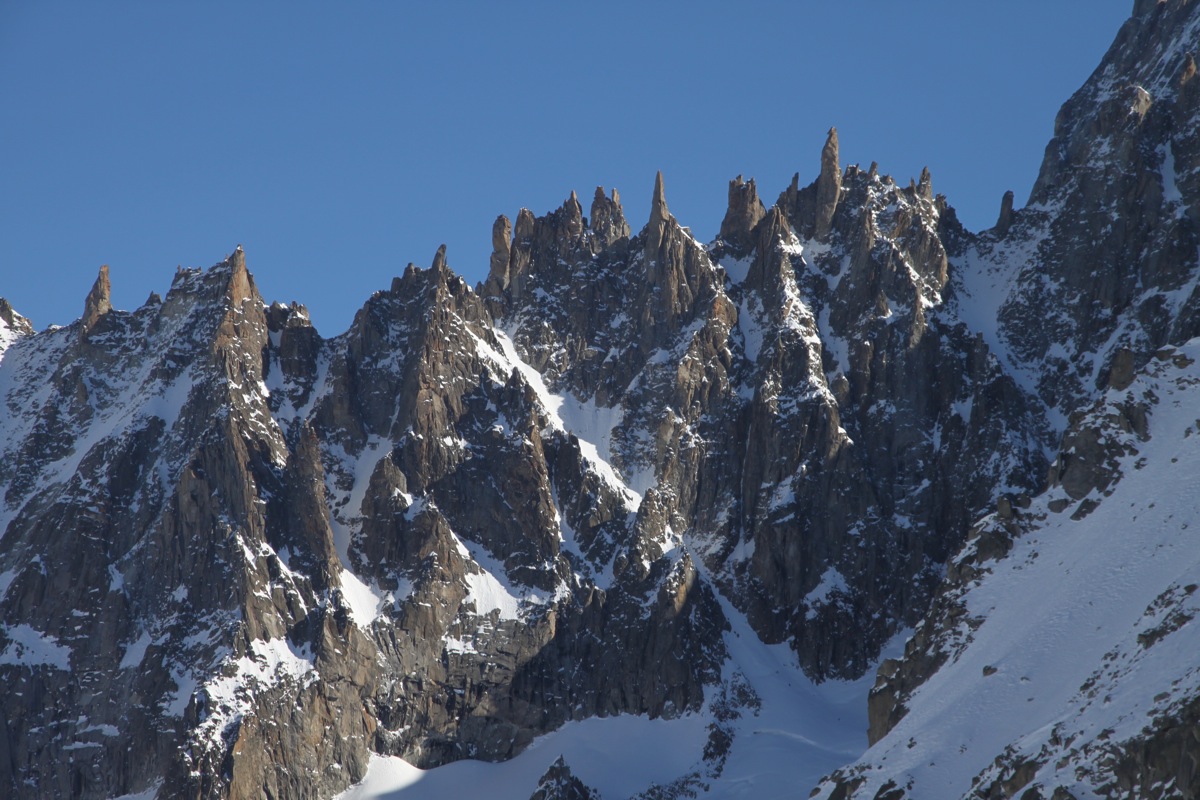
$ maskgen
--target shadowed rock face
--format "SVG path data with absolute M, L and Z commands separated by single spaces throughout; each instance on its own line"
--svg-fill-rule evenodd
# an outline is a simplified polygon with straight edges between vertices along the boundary
M 626 713 L 671 716 L 699 709 L 723 678 L 728 607 L 768 642 L 787 642 L 812 679 L 861 676 L 894 633 L 923 620 L 901 661 L 885 663 L 871 703 L 871 739 L 887 736 L 915 688 L 950 656 L 964 588 L 1024 530 L 1021 511 L 1046 482 L 1073 502 L 1110 486 L 1127 437 L 1146 435 L 1146 411 L 1136 404 L 1084 414 L 1099 389 L 1125 390 L 1161 343 L 1195 334 L 1195 62 L 1161 42 L 1196 31 L 1194 4 L 1167 2 L 1139 10 L 1089 84 L 1063 109 L 1030 205 L 1016 211 L 1007 196 L 996 228 L 977 235 L 964 231 L 927 171 L 909 184 L 838 162 L 837 132 L 831 129 L 812 185 L 795 179 L 768 209 L 753 180 L 734 179 L 718 239 L 705 246 L 669 212 L 663 175 L 656 176 L 648 224 L 633 234 L 616 193 L 597 188 L 587 218 L 575 193 L 550 214 L 497 218 L 487 280 L 473 289 L 451 270 L 444 245 L 426 270 L 412 266 L 366 302 L 345 334 L 322 338 L 301 305 L 264 304 L 240 250 L 207 271 L 180 270 L 167 294 L 130 313 L 111 308 L 108 270 L 103 267 L 76 324 L 39 333 L 0 299 L 0 691 L 6 712 L 0 752 L 0 785 L 7 796 L 114 797 L 160 784 L 163 797 L 327 797 L 363 776 L 370 752 L 399 755 L 420 766 L 517 755 L 535 736 L 576 718 Z M 590 796 L 562 763 L 545 775 L 537 797 Z M 1162 760 L 1130 750 L 1124 771 L 1141 776 L 1164 773 Z

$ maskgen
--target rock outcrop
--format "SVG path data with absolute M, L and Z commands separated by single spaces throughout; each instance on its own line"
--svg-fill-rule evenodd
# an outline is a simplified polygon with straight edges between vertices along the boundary
M 529 800 L 600 800 L 600 796 L 575 777 L 561 755 L 541 778 L 536 790 Z
M 838 140 L 836 128 L 830 128 L 827 139 L 821 154 L 821 168 L 816 187 L 816 218 L 814 232 L 816 239 L 823 239 L 828 235 L 840 197 L 841 187 L 841 170 L 839 161 Z

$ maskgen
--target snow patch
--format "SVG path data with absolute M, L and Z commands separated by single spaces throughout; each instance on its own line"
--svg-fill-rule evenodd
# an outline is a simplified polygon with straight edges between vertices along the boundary
M 32 667 L 45 666 L 64 671 L 70 671 L 70 648 L 60 645 L 55 637 L 36 630 L 26 623 L 13 626 L 2 626 L 4 635 L 10 641 L 0 655 L 0 665 L 10 665 Z
M 528 800 L 543 773 L 562 755 L 576 778 L 600 791 L 603 797 L 626 798 L 655 784 L 665 784 L 686 773 L 702 752 L 707 738 L 706 719 L 698 714 L 671 720 L 624 715 L 569 722 L 559 729 L 537 739 L 516 758 L 499 764 L 465 760 L 428 770 L 419 769 L 396 757 L 371 756 L 365 780 L 336 797 L 340 800 L 368 800 L 372 798 L 403 798 L 407 800 L 484 797 L 494 800 Z
M 508 334 L 497 329 L 494 334 L 502 350 L 498 351 L 478 336 L 472 334 L 481 355 L 491 360 L 505 379 L 515 368 L 531 387 L 550 420 L 550 428 L 572 434 L 578 439 L 582 455 L 589 466 L 602 480 L 623 497 L 628 510 L 636 511 L 641 502 L 643 492 L 635 491 L 629 482 L 637 482 L 633 475 L 628 483 L 613 465 L 611 433 L 621 423 L 623 411 L 618 407 L 613 408 L 597 406 L 594 400 L 581 401 L 573 397 L 556 394 L 547 387 L 540 373 L 521 358 Z

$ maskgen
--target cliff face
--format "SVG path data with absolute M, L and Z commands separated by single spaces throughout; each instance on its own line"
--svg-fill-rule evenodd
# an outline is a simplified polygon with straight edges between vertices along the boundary
M 1193 596 L 1200 574 L 1189 532 L 1200 510 L 1183 487 L 1194 476 L 1196 322 L 1200 199 L 1194 50 L 1200 28 L 1200 10 L 1191 2 L 1139 3 L 1100 66 L 1061 111 L 1028 207 L 1014 212 L 1006 202 L 997 228 L 969 238 L 952 262 L 957 305 L 964 316 L 996 320 L 989 337 L 1016 379 L 1046 402 L 1048 421 L 1061 432 L 1043 495 L 1002 504 L 972 528 L 967 546 L 949 561 L 946 581 L 899 659 L 882 663 L 870 701 L 870 736 L 876 747 L 822 786 L 822 797 L 1188 797 L 1197 796 L 1196 685 L 1187 652 L 1195 648 Z
M 918 792 L 878 752 L 956 764 L 947 798 L 985 784 L 995 797 L 1037 779 L 1048 793 L 1078 761 L 1120 781 L 1164 784 L 1166 750 L 1188 752 L 1196 693 L 1170 657 L 1142 678 L 1156 688 L 1154 731 L 1043 737 L 1015 723 L 951 759 L 936 698 L 987 690 L 964 678 L 1003 638 L 999 620 L 1037 615 L 1016 601 L 1039 590 L 1017 580 L 1051 538 L 1062 561 L 1113 525 L 1138 533 L 1147 525 L 1112 511 L 1131 474 L 1163 476 L 1180 456 L 1145 444 L 1188 434 L 1175 409 L 1190 399 L 1198 243 L 1194 3 L 1142 3 L 1089 83 L 1063 108 L 1030 204 L 1018 210 L 1007 196 L 995 229 L 968 233 L 926 172 L 905 187 L 872 168 L 842 167 L 832 129 L 811 185 L 793 181 L 768 209 L 753 180 L 734 179 L 718 239 L 703 245 L 670 213 L 662 175 L 654 183 L 650 219 L 634 234 L 615 191 L 596 190 L 587 217 L 575 193 L 555 212 L 496 219 L 488 279 L 473 289 L 450 269 L 444 249 L 370 298 L 343 335 L 322 338 L 301 306 L 264 303 L 239 249 L 208 271 L 180 270 L 167 294 L 130 313 L 112 308 L 104 267 L 76 324 L 39 333 L 0 300 L 0 608 L 0 785 L 14 797 L 106 797 L 149 791 L 164 797 L 328 797 L 365 776 L 372 753 L 431 767 L 462 759 L 505 760 L 566 722 L 625 714 L 704 720 L 695 766 L 653 797 L 721 790 L 723 772 L 757 730 L 780 672 L 756 668 L 753 647 L 779 646 L 796 685 L 864 676 L 892 636 L 916 626 L 902 659 L 884 661 L 870 702 L 872 751 L 821 788 L 829 797 L 925 795 L 947 775 L 931 765 Z M 1146 570 L 1135 593 L 1147 619 L 1120 633 L 1169 640 L 1191 617 L 1186 575 Z M 562 759 L 543 775 L 538 796 L 594 796 Z M 1102 583 L 1129 553 L 1113 545 L 1111 558 L 1088 561 L 1080 580 Z M 1044 584 L 1065 583 L 1046 555 L 1037 565 Z M 854 756 L 830 747 L 829 769 Z M 1116 642 L 1113 659 L 1143 657 Z

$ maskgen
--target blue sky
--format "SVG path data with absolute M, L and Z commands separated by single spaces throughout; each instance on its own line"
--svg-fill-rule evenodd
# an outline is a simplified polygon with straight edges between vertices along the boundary
M 241 242 L 265 298 L 306 303 L 324 336 L 343 331 L 371 292 L 387 286 L 409 261 L 426 266 L 444 241 L 451 266 L 473 282 L 485 277 L 493 218 L 528 207 L 540 215 L 560 205 L 573 188 L 587 205 L 596 185 L 618 188 L 634 230 L 646 220 L 655 170 L 664 171 L 668 205 L 704 241 L 715 235 L 724 210 L 728 180 L 740 173 L 755 178 L 768 205 L 798 171 L 803 185 L 815 178 L 826 129 L 838 126 L 843 163 L 878 164 L 902 181 L 930 166 L 935 191 L 945 193 L 972 230 L 991 226 L 1006 188 L 1022 203 L 1034 179 L 1059 106 L 1093 70 L 1132 7 L 1132 0 L 914 1 L 694 3 L 354 3 L 335 6 L 317 3 L 40 3 L 0 0 L 0 153 L 0 292 L 39 327 L 77 318 L 99 265 L 110 264 L 116 306 L 135 309 L 151 291 L 165 292 L 177 265 L 210 267 Z

